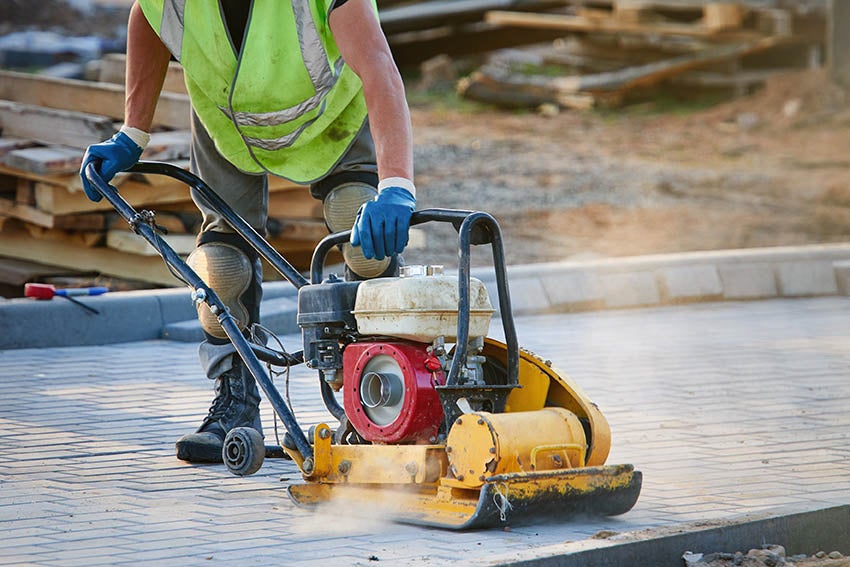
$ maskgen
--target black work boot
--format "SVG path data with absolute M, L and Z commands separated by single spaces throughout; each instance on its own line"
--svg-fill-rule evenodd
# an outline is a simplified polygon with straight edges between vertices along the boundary
M 215 396 L 208 414 L 197 431 L 183 436 L 176 443 L 176 454 L 178 459 L 195 463 L 223 463 L 222 450 L 226 434 L 235 427 L 251 427 L 262 433 L 259 406 L 260 396 L 254 379 L 238 355 L 233 354 L 233 366 L 215 379 Z

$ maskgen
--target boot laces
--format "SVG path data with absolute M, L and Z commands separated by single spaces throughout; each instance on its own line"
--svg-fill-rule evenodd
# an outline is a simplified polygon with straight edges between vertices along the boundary
M 224 417 L 231 401 L 229 382 L 226 376 L 222 376 L 219 390 L 214 398 L 208 411 L 208 415 L 204 420 L 204 425 L 216 422 Z

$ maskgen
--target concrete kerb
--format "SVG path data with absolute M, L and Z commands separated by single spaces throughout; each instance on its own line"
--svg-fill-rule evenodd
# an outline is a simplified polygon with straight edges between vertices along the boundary
M 14 299 L 0 302 L 0 349 L 98 345 L 159 339 L 168 337 L 170 329 L 184 327 L 183 340 L 200 341 L 202 335 L 188 288 L 119 292 L 109 293 L 99 296 L 77 298 L 82 302 L 98 311 L 95 315 L 69 301 L 57 297 L 48 301 L 38 301 L 26 299 Z M 275 332 L 294 332 L 294 314 L 289 325 L 289 312 L 294 313 L 296 290 L 287 282 L 271 282 L 264 285 L 264 305 L 269 304 L 269 318 L 278 328 Z M 275 313 L 275 307 L 285 302 L 288 306 L 285 317 Z
M 758 514 L 750 514 L 730 520 L 697 522 L 616 535 L 602 539 L 591 539 L 537 548 L 503 557 L 495 557 L 490 565 L 506 565 L 530 567 L 618 567 L 625 565 L 644 565 L 656 567 L 680 567 L 684 564 L 683 555 L 688 551 L 707 554 L 717 552 L 731 553 L 762 548 L 765 544 L 782 545 L 786 550 L 786 555 L 803 554 L 811 555 L 819 551 L 838 551 L 846 555 L 850 552 L 850 504 L 822 509 L 780 509 Z
M 515 313 L 524 314 L 610 309 L 711 301 L 731 301 L 787 297 L 807 297 L 850 293 L 850 243 L 820 245 L 695 252 L 519 266 L 508 268 L 511 298 Z M 485 282 L 492 297 L 496 297 L 495 279 L 491 272 L 475 269 L 474 274 Z
M 513 314 L 517 315 L 641 307 L 711 301 L 733 301 L 788 297 L 803 297 L 841 294 L 850 296 L 850 243 L 697 252 L 514 266 L 508 269 Z M 104 344 L 164 338 L 195 343 L 203 337 L 187 289 L 111 293 L 82 300 L 101 312 L 93 316 L 70 302 L 58 298 L 50 301 L 12 300 L 0 302 L 0 328 L 7 331 L 0 336 L 0 349 Z M 276 334 L 296 332 L 296 290 L 285 281 L 264 284 L 262 323 Z M 472 274 L 484 282 L 496 307 L 498 302 L 494 274 L 491 268 L 476 268 Z

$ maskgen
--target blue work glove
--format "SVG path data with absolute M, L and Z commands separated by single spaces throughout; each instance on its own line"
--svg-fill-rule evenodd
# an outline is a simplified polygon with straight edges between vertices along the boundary
M 350 241 L 353 246 L 361 246 L 363 255 L 367 258 L 380 260 L 403 251 L 408 242 L 408 233 L 411 217 L 416 207 L 415 197 L 407 189 L 391 186 L 382 189 L 375 199 L 362 205 L 358 212 L 351 235 Z
M 125 171 L 134 165 L 139 159 L 143 150 L 123 132 L 119 132 L 111 138 L 101 143 L 89 146 L 83 159 L 80 174 L 84 190 L 88 198 L 95 202 L 101 201 L 102 196 L 98 190 L 90 183 L 85 174 L 85 169 L 89 163 L 94 163 L 96 169 L 105 182 L 109 183 L 116 173 Z

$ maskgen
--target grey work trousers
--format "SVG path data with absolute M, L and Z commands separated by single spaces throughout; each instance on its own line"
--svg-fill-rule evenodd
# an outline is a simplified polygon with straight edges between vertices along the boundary
M 219 154 L 211 138 L 195 113 L 193 112 L 191 125 L 190 170 L 202 179 L 260 234 L 265 236 L 268 211 L 268 182 L 266 174 L 252 174 L 241 171 Z M 374 145 L 367 120 L 347 152 L 329 172 L 326 177 L 345 172 L 359 172 L 377 175 L 377 169 Z M 214 379 L 231 368 L 233 361 L 230 355 L 236 351 L 232 344 L 213 344 L 205 340 L 199 347 L 200 362 L 204 371 L 209 378 Z M 203 215 L 202 232 L 234 232 L 220 214 L 208 206 L 193 190 L 191 196 Z
M 191 125 L 192 137 L 190 151 L 190 170 L 202 179 L 260 234 L 264 234 L 268 211 L 268 183 L 266 174 L 252 174 L 241 171 L 220 155 L 206 130 L 194 112 Z M 326 177 L 345 172 L 360 172 L 377 174 L 377 169 L 374 145 L 367 120 L 347 152 L 329 171 Z M 194 191 L 192 197 L 204 216 L 201 232 L 234 232 L 219 214 L 204 203 Z

